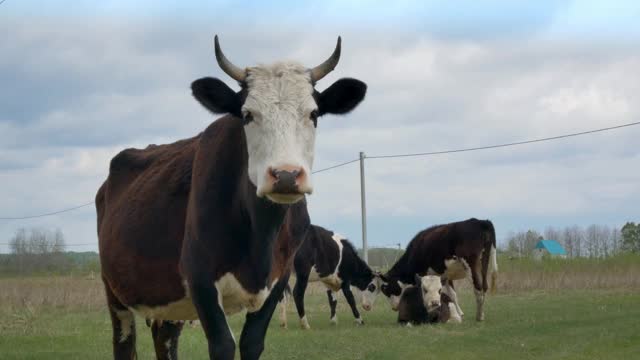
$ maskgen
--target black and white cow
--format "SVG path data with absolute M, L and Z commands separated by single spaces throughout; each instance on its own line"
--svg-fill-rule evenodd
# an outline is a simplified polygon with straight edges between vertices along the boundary
M 469 220 L 434 226 L 420 232 L 409 243 L 405 252 L 387 273 L 382 276 L 383 283 L 380 290 L 389 299 L 392 309 L 397 310 L 403 289 L 414 282 L 416 274 L 424 275 L 428 274 L 441 276 L 445 282 L 446 289 L 454 295 L 453 281 L 470 277 L 474 290 L 477 305 L 476 320 L 480 321 L 484 320 L 484 313 L 483 308 L 485 295 L 489 287 L 487 275 L 491 272 L 491 289 L 495 289 L 497 270 L 495 230 L 490 220 L 469 219 Z M 452 299 L 461 317 L 463 313 L 457 301 L 456 295 Z
M 454 290 L 445 288 L 441 285 L 443 281 L 440 276 L 434 275 L 427 275 L 422 277 L 416 274 L 415 285 L 407 286 L 402 293 L 398 309 L 398 322 L 402 325 L 415 325 L 429 323 L 445 323 L 449 322 L 458 323 L 462 322 L 462 318 L 458 313 L 456 306 L 452 300 L 455 296 Z
M 293 291 L 293 295 L 302 328 L 306 329 L 310 328 L 304 309 L 304 297 L 308 282 L 319 281 L 323 283 L 326 288 L 331 311 L 331 323 L 337 323 L 336 311 L 337 299 L 337 291 L 342 291 L 358 324 L 364 324 L 357 307 L 355 299 L 350 287 L 353 286 L 361 292 L 361 306 L 367 311 L 371 310 L 377 295 L 380 291 L 380 278 L 358 255 L 353 245 L 345 238 L 320 226 L 312 225 L 294 259 L 294 269 L 296 276 L 296 281 Z M 281 324 L 286 327 L 286 314 L 283 310 L 281 314 Z

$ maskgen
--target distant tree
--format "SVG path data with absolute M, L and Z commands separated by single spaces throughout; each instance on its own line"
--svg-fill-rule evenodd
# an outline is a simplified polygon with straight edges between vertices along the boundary
M 598 238 L 598 230 L 597 225 L 593 224 L 586 228 L 585 235 L 585 239 L 587 248 L 588 256 L 591 257 L 599 257 Z
M 609 257 L 611 254 L 611 241 L 610 239 L 611 235 L 611 231 L 608 226 L 604 225 L 606 226 L 600 226 L 599 229 L 599 240 L 600 246 L 599 246 L 601 253 L 601 257 Z
M 621 228 L 621 248 L 623 251 L 627 251 L 636 253 L 640 253 L 640 224 L 637 225 L 633 222 L 628 222 Z
M 563 231 L 564 245 L 567 252 L 567 256 L 571 258 L 575 256 L 574 241 L 571 231 L 569 227 L 566 227 Z
M 550 240 L 555 240 L 561 244 L 564 245 L 565 241 L 564 240 L 564 233 L 559 230 L 555 228 L 550 226 L 551 227 L 547 227 L 544 231 L 544 238 Z
M 579 226 L 575 225 L 570 229 L 574 240 L 575 254 L 576 258 L 577 257 L 585 256 L 587 254 L 583 254 L 583 246 L 584 232 Z
M 614 255 L 620 252 L 620 245 L 621 239 L 620 231 L 621 230 L 616 227 L 611 230 L 610 240 L 611 244 L 611 251 L 612 255 Z
M 65 242 L 63 233 L 59 228 L 54 231 L 38 228 L 26 229 L 22 228 L 17 230 L 16 234 L 9 240 L 9 245 L 13 258 L 8 270 L 21 273 L 39 272 L 48 271 L 61 271 L 68 265 L 63 253 L 65 249 Z

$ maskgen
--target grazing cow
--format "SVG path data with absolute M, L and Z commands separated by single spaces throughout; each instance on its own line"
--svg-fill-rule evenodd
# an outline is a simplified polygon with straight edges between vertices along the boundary
M 484 313 L 483 308 L 485 295 L 489 287 L 487 276 L 491 270 L 491 287 L 494 291 L 497 274 L 495 229 L 490 221 L 472 218 L 464 221 L 434 226 L 418 233 L 411 241 L 407 247 L 406 251 L 387 273 L 382 276 L 383 283 L 381 287 L 383 294 L 387 296 L 393 309 L 397 310 L 403 289 L 414 281 L 415 274 L 436 274 L 442 276 L 445 281 L 445 287 L 449 293 L 455 294 L 452 281 L 470 277 L 473 284 L 477 307 L 476 320 L 480 321 L 484 320 Z M 460 316 L 464 315 L 457 302 L 457 295 L 452 298 Z
M 337 234 L 319 226 L 312 225 L 294 259 L 294 269 L 296 276 L 296 281 L 293 291 L 293 297 L 303 330 L 310 328 L 304 309 L 304 297 L 308 282 L 319 281 L 326 286 L 331 313 L 330 322 L 337 324 L 336 310 L 337 300 L 336 293 L 341 289 L 359 326 L 364 324 L 359 312 L 352 292 L 350 287 L 353 286 L 360 290 L 362 306 L 366 311 L 371 310 L 376 297 L 379 292 L 380 283 L 379 276 L 359 257 L 355 248 L 348 240 Z M 286 315 L 281 315 L 281 325 L 286 328 Z M 286 297 L 283 304 L 286 307 Z
M 442 287 L 442 279 L 436 275 L 427 275 L 423 277 L 416 275 L 416 285 L 412 285 L 405 288 L 401 295 L 398 310 L 398 323 L 408 326 L 429 323 L 444 323 L 451 322 L 460 323 L 462 320 L 452 299 L 456 295 L 451 293 L 446 293 L 447 289 Z
M 239 342 L 241 359 L 258 359 L 263 351 L 265 334 L 271 317 L 289 277 L 294 255 L 310 225 L 304 196 L 313 192 L 311 179 L 317 119 L 326 113 L 343 114 L 355 108 L 365 95 L 367 85 L 355 79 L 340 79 L 323 92 L 314 90 L 314 85 L 337 65 L 340 53 L 340 37 L 333 54 L 321 65 L 308 69 L 296 63 L 288 62 L 240 69 L 228 61 L 215 37 L 215 53 L 218 65 L 240 85 L 241 91 L 235 92 L 219 79 L 201 78 L 191 84 L 194 97 L 210 112 L 229 114 L 217 120 L 198 136 L 167 145 L 125 150 L 112 159 L 108 178 L 97 193 L 98 233 L 102 272 L 113 329 L 113 352 L 116 359 L 136 358 L 134 313 L 153 320 L 152 331 L 157 357 L 161 359 L 176 359 L 178 339 L 184 320 L 199 320 L 206 335 L 210 359 L 234 359 L 236 345 L 235 340 L 225 315 L 247 310 L 246 319 Z

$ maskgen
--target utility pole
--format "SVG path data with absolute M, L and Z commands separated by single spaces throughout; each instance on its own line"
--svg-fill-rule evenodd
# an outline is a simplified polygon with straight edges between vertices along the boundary
M 366 214 L 366 204 L 365 185 L 364 162 L 365 156 L 364 152 L 360 152 L 360 169 L 361 191 L 361 206 L 362 228 L 362 238 L 363 254 L 364 260 L 368 265 L 368 250 L 367 237 Z

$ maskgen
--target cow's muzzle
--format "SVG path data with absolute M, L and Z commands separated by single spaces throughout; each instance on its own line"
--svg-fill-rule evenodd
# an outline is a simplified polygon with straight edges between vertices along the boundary
M 306 172 L 303 167 L 289 166 L 282 166 L 278 167 L 271 167 L 267 169 L 266 180 L 264 195 L 274 202 L 287 204 L 294 203 L 303 198 L 305 194 L 311 194 L 311 188 L 308 184 L 308 177 Z

